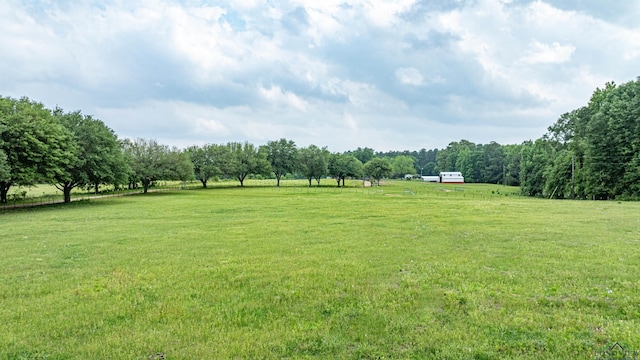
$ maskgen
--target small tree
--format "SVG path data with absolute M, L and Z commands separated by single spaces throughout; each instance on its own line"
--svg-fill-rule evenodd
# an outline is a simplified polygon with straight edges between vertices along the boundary
M 320 179 L 327 174 L 328 168 L 328 161 L 330 154 L 326 147 L 321 149 L 314 145 L 311 145 L 307 148 L 300 149 L 300 165 L 303 173 L 309 182 L 309 187 L 311 187 L 312 179 L 316 179 L 318 187 L 320 184 Z
M 171 149 L 168 146 L 159 144 L 156 140 L 151 140 L 137 139 L 136 141 L 125 141 L 125 152 L 127 152 L 130 165 L 134 178 L 142 183 L 144 193 L 147 193 L 148 189 L 153 182 L 157 180 L 178 180 L 185 181 L 193 177 L 193 168 L 188 154 L 175 148 Z
M 187 151 L 193 164 L 196 179 L 202 183 L 203 188 L 206 188 L 208 180 L 214 176 L 223 174 L 223 170 L 230 160 L 230 155 L 228 147 L 220 145 L 210 144 L 200 146 L 193 146 L 187 149 Z
M 69 132 L 75 145 L 74 156 L 63 168 L 64 172 L 55 175 L 55 186 L 63 192 L 65 202 L 70 202 L 70 192 L 78 186 L 93 185 L 96 194 L 100 184 L 114 183 L 123 179 L 126 169 L 119 142 L 114 132 L 101 121 L 90 116 L 83 115 L 78 111 L 64 114 L 62 110 L 58 108 L 52 113 Z
M 342 181 L 342 186 L 345 186 L 345 177 L 358 177 L 362 175 L 362 163 L 356 158 L 352 155 L 348 155 L 344 154 L 335 153 L 331 155 L 328 166 L 329 173 L 337 182 L 339 188 Z
M 294 142 L 283 138 L 277 141 L 269 141 L 264 148 L 267 155 L 267 159 L 271 165 L 272 170 L 276 178 L 278 188 L 279 186 L 281 177 L 296 170 L 299 166 L 299 160 L 298 151 Z
M 392 166 L 393 170 L 393 174 L 397 177 L 401 177 L 406 174 L 411 174 L 415 171 L 414 166 L 414 158 L 410 156 L 404 155 L 399 155 L 393 159 Z
M 245 178 L 250 174 L 259 175 L 257 174 L 263 175 L 268 173 L 271 167 L 267 160 L 266 155 L 263 151 L 259 151 L 253 144 L 246 142 L 244 144 L 236 142 L 227 143 L 227 148 L 229 149 L 230 159 L 222 171 L 226 174 L 235 177 L 240 182 L 240 186 L 243 187 Z
M 28 186 L 44 182 L 50 182 L 65 172 L 65 167 L 76 157 L 75 144 L 67 130 L 52 115 L 50 110 L 45 108 L 41 103 L 34 102 L 25 97 L 18 100 L 0 96 L 0 149 L 4 154 L 4 165 L 0 164 L 4 174 L 0 180 L 0 202 L 6 203 L 9 189 L 13 185 Z
M 392 168 L 391 164 L 387 159 L 379 158 L 375 158 L 368 162 L 364 166 L 364 173 L 368 176 L 377 181 L 378 186 L 380 183 L 380 179 L 392 176 Z

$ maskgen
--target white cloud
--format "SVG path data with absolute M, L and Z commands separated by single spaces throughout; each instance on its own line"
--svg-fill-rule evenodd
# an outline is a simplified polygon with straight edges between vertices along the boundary
M 531 49 L 528 54 L 523 60 L 528 63 L 535 64 L 541 63 L 545 64 L 562 63 L 570 61 L 572 55 L 576 49 L 573 45 L 562 45 L 554 41 L 551 45 L 541 43 L 536 41 L 531 44 Z
M 78 2 L 27 2 L 16 0 L 0 0 L 0 49 L 0 68 L 7 69 L 0 78 L 1 96 L 28 96 L 49 105 L 99 116 L 122 137 L 151 137 L 178 146 L 211 142 L 244 141 L 262 142 L 286 136 L 301 144 L 327 145 L 334 151 L 366 146 L 382 150 L 441 146 L 464 137 L 472 141 L 516 142 L 540 136 L 561 114 L 586 104 L 592 91 L 609 80 L 619 83 L 636 79 L 640 47 L 640 32 L 632 19 L 640 17 L 640 7 L 551 0 L 483 0 L 438 2 L 407 0 L 372 0 L 280 1 L 255 0 L 204 2 L 165 0 Z
M 306 101 L 301 98 L 295 94 L 290 92 L 284 91 L 279 87 L 273 86 L 269 88 L 260 88 L 260 93 L 272 106 L 277 107 L 282 107 L 286 109 L 294 109 L 298 111 L 305 112 L 308 106 Z
M 396 78 L 400 83 L 409 85 L 418 86 L 423 85 L 424 81 L 424 77 L 419 70 L 415 68 L 410 67 L 408 68 L 400 68 L 396 69 L 395 74 Z

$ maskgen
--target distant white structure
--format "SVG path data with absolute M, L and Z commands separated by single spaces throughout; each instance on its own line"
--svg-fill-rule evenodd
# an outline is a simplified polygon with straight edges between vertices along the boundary
M 405 180 L 409 180 L 413 179 L 413 175 L 411 174 L 406 174 L 404 177 Z
M 421 176 L 422 180 L 426 182 L 431 182 L 435 183 L 439 182 L 439 176 Z
M 444 183 L 456 183 L 460 184 L 464 183 L 464 178 L 461 172 L 440 172 L 439 177 L 439 181 L 437 182 Z

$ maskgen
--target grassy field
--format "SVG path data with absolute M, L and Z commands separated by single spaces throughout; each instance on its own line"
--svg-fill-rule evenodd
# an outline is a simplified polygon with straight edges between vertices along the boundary
M 632 350 L 640 350 L 640 203 L 624 202 L 551 201 L 514 196 L 516 189 L 493 185 L 448 186 L 397 181 L 378 188 L 282 187 L 217 188 L 156 193 L 0 212 L 0 359 L 156 359 L 161 352 L 167 359 L 282 358 L 547 359 L 594 359 L 617 341 Z

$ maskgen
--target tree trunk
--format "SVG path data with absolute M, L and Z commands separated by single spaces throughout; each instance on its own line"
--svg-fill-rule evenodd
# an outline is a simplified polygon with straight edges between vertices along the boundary
M 309 183 L 309 187 L 312 187 L 312 178 L 310 178 L 312 177 L 308 178 Z
M 207 188 L 207 180 L 205 179 L 203 180 L 201 180 L 201 182 L 203 186 L 203 188 Z
M 345 187 L 345 177 L 342 177 L 342 187 Z
M 6 183 L 0 183 L 0 203 L 6 204 L 7 202 L 7 197 L 8 191 L 11 185 L 12 184 Z
M 335 178 L 337 179 L 337 186 L 340 187 L 340 179 L 341 181 L 340 177 Z
M 94 193 L 97 194 L 99 193 L 99 184 L 97 183 L 95 183 L 94 188 Z
M 280 181 L 281 175 L 276 174 L 277 183 L 277 187 L 281 186 L 280 185 Z
M 145 193 L 145 195 L 148 191 L 148 189 L 150 185 L 151 181 L 145 180 L 142 181 L 143 187 L 143 193 Z
M 64 203 L 68 203 L 71 201 L 71 197 L 70 192 L 71 194 L 72 187 L 65 185 L 64 184 L 63 191 Z

